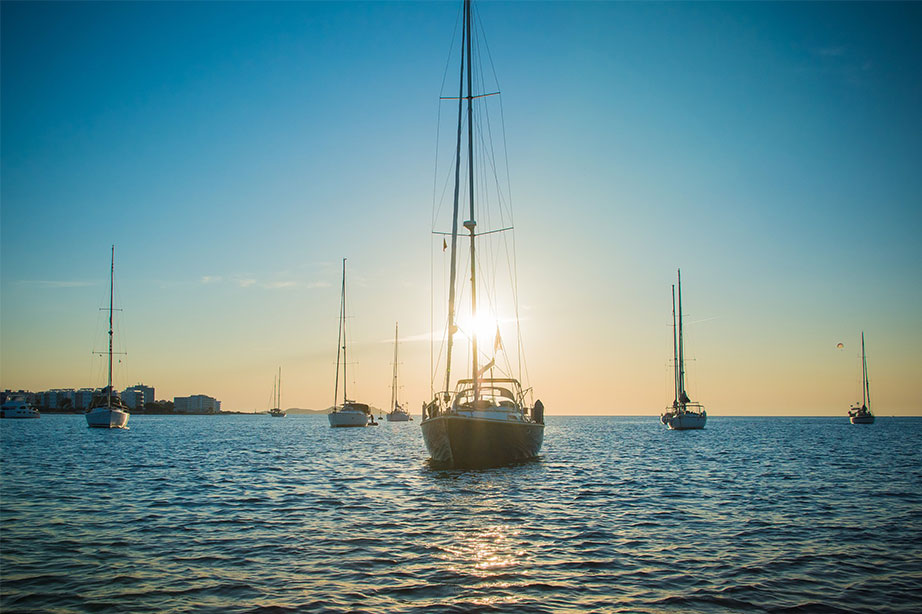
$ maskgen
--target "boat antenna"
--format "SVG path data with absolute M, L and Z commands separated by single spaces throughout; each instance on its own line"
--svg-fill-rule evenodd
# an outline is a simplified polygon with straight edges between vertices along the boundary
M 113 309 L 114 287 L 114 243 L 111 247 L 110 287 L 109 322 L 109 326 L 108 335 L 109 339 L 108 346 L 108 375 L 107 398 L 107 407 L 112 408 L 112 397 L 113 345 Z
M 463 113 L 463 100 L 465 65 L 462 42 L 462 47 L 459 90 L 458 122 L 455 161 L 455 173 L 451 241 L 451 250 L 448 315 L 448 338 L 446 358 L 445 392 L 447 396 L 450 387 L 450 374 L 454 332 L 456 331 L 455 318 L 455 301 L 457 249 L 459 202 L 461 152 Z M 466 18 L 463 23 L 462 41 L 468 37 L 469 22 Z M 467 14 L 469 0 L 465 0 L 465 10 Z

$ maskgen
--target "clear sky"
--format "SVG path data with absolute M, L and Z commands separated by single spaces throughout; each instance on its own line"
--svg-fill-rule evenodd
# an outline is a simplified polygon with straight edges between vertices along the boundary
M 0 388 L 104 386 L 103 349 L 110 244 L 116 244 L 117 346 L 127 351 L 115 371 L 117 388 L 144 381 L 163 399 L 197 393 L 215 396 L 230 410 L 266 410 L 276 367 L 282 366 L 282 406 L 327 408 L 333 396 L 341 257 L 349 258 L 350 396 L 383 407 L 389 399 L 393 325 L 400 320 L 402 396 L 415 414 L 429 394 L 430 262 L 435 157 L 442 83 L 460 2 L 296 3 L 2 3 L 2 115 Z M 922 38 L 922 5 L 915 3 L 727 3 L 483 2 L 476 5 L 500 81 L 515 218 L 520 299 L 529 378 L 550 414 L 654 414 L 671 401 L 671 284 L 682 267 L 691 395 L 715 415 L 843 415 L 859 395 L 860 331 L 866 331 L 873 407 L 878 414 L 922 414 Z

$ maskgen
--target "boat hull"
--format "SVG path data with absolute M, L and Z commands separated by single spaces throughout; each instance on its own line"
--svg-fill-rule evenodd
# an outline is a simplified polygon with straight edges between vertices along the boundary
M 449 414 L 437 416 L 423 421 L 421 427 L 426 445 L 432 459 L 435 463 L 458 467 L 484 467 L 497 466 L 531 459 L 537 456 L 543 443 L 544 425 L 530 422 L 483 419 Z
M 850 416 L 850 420 L 851 424 L 873 424 L 875 419 L 874 415 L 867 415 L 865 416 Z
M 269 415 L 274 418 L 284 418 L 287 414 L 284 412 L 275 412 L 271 411 L 270 410 Z
M 40 412 L 35 408 L 25 403 L 12 402 L 12 403 L 4 405 L 0 410 L 0 418 L 11 419 L 27 419 L 40 418 Z
M 87 421 L 88 427 L 95 428 L 127 428 L 127 424 L 129 416 L 128 412 L 117 409 L 101 407 L 91 409 L 85 416 Z
M 703 429 L 706 423 L 706 414 L 700 414 L 687 412 L 675 415 L 663 414 L 662 421 L 669 429 L 676 430 L 692 430 Z
M 410 417 L 408 413 L 404 412 L 394 412 L 386 414 L 386 420 L 389 422 L 405 422 L 410 421 Z
M 369 419 L 368 415 L 360 411 L 356 411 L 340 410 L 342 411 L 332 412 L 328 415 L 329 422 L 331 427 L 363 427 L 368 425 Z

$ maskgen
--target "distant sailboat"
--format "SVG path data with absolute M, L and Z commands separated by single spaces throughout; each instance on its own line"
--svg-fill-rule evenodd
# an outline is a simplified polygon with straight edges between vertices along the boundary
M 462 224 L 469 233 L 471 322 L 477 322 L 478 300 L 477 270 L 476 237 L 496 231 L 475 232 L 475 154 L 473 101 L 492 94 L 474 92 L 472 62 L 472 13 L 470 0 L 465 0 L 460 84 L 459 88 L 457 142 L 455 150 L 454 193 L 451 239 L 445 379 L 445 386 L 423 409 L 422 431 L 425 443 L 433 461 L 458 467 L 477 466 L 494 466 L 536 457 L 542 445 L 544 433 L 544 409 L 540 399 L 530 408 L 526 402 L 526 391 L 516 377 L 492 377 L 497 352 L 502 349 L 498 334 L 493 358 L 481 366 L 476 330 L 469 331 L 471 374 L 469 378 L 459 379 L 452 393 L 451 380 L 453 337 L 458 328 L 455 299 L 458 253 L 459 190 L 462 180 L 461 162 L 463 145 L 462 126 L 466 108 L 467 124 L 466 152 L 467 156 L 467 185 L 469 200 L 469 219 Z
M 113 387 L 112 377 L 113 371 L 113 309 L 114 287 L 114 244 L 112 250 L 110 273 L 110 288 L 108 346 L 108 382 L 106 387 L 92 398 L 89 411 L 85 414 L 88 426 L 95 428 L 126 428 L 129 417 L 129 408 L 122 401 Z
M 274 385 L 273 389 L 274 407 L 270 409 L 268 413 L 272 417 L 278 418 L 286 416 L 286 412 L 280 409 L 280 398 L 281 376 L 281 369 L 279 366 L 277 381 Z
M 863 396 L 862 404 L 858 407 L 857 403 L 848 412 L 851 424 L 874 424 L 875 417 L 870 409 L 870 401 L 868 377 L 864 335 L 863 331 L 861 336 L 862 342 L 862 372 L 863 386 L 862 390 Z
M 370 407 L 366 404 L 356 402 L 348 399 L 347 390 L 347 365 L 346 318 L 346 259 L 343 258 L 343 268 L 338 346 L 337 351 L 336 380 L 334 392 L 334 405 L 328 416 L 331 427 L 363 427 L 374 423 Z M 338 406 L 339 378 L 339 368 L 342 364 L 343 396 L 343 404 Z
M 395 323 L 395 333 L 394 356 L 393 368 L 392 391 L 390 405 L 390 411 L 386 415 L 387 422 L 404 422 L 412 420 L 408 412 L 399 404 L 398 397 L 398 324 Z
M 671 429 L 679 430 L 702 429 L 705 425 L 707 417 L 705 408 L 700 403 L 692 402 L 689 398 L 685 389 L 684 348 L 682 321 L 681 274 L 679 270 L 678 275 L 678 326 L 676 326 L 676 289 L 673 285 L 674 350 L 674 377 L 675 399 L 671 407 L 666 407 L 666 412 L 661 415 L 661 421 Z

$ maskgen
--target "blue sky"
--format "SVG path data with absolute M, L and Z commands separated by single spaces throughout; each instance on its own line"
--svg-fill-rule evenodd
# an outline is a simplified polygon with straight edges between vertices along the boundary
M 671 398 L 667 365 L 671 344 L 670 284 L 682 266 L 689 331 L 692 391 L 715 413 L 843 413 L 856 395 L 856 339 L 866 330 L 877 406 L 883 413 L 920 412 L 916 380 L 922 339 L 922 48 L 918 36 L 922 7 L 896 3 L 481 3 L 475 4 L 500 81 L 515 212 L 523 323 L 531 382 L 552 413 L 654 413 Z M 431 219 L 436 132 L 450 114 L 438 101 L 460 3 L 2 3 L 2 183 L 0 189 L 2 388 L 101 386 L 91 352 L 98 336 L 97 308 L 105 303 L 109 244 L 116 244 L 122 339 L 128 352 L 119 387 L 142 381 L 157 387 L 160 398 L 197 393 L 217 395 L 228 409 L 264 408 L 275 367 L 282 364 L 288 406 L 323 407 L 331 403 L 340 259 L 348 256 L 356 384 L 349 386 L 380 406 L 389 398 L 391 333 L 395 319 L 409 338 L 429 332 Z M 402 349 L 405 393 L 414 409 L 429 393 L 428 344 L 408 341 Z

